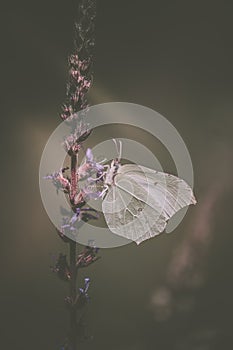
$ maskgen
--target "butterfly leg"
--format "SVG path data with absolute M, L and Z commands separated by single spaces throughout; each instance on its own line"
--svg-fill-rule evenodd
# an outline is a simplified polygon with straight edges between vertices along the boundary
M 110 165 L 107 164 L 107 165 L 102 166 L 107 169 L 106 170 L 102 172 L 100 176 L 96 178 L 90 178 L 92 177 L 88 178 L 88 181 L 97 181 L 101 179 L 101 177 L 102 179 L 105 174 L 106 176 L 106 174 L 110 168 Z
M 90 177 L 89 176 L 88 181 L 92 182 L 90 181 L 97 181 L 101 179 L 102 177 L 103 179 L 103 175 L 102 173 L 99 177 L 95 178 Z
M 104 185 L 104 188 L 100 194 L 99 197 L 101 197 L 102 200 L 104 196 L 108 190 L 108 185 Z

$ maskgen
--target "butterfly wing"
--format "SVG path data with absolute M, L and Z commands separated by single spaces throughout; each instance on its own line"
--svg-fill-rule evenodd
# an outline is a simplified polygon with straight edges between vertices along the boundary
M 164 214 L 167 219 L 171 218 L 176 212 L 182 208 L 191 204 L 196 204 L 196 200 L 193 193 L 192 189 L 185 181 L 181 179 L 176 176 L 137 165 L 133 164 L 128 164 L 121 166 L 118 172 L 118 175 L 135 181 L 143 188 L 148 192 L 148 204 L 155 205 L 155 209 L 158 208 L 154 203 L 155 201 Z M 116 176 L 116 183 L 119 187 L 118 181 Z
M 120 167 L 115 178 L 115 183 L 108 192 L 102 204 L 103 212 L 109 229 L 114 233 L 134 241 L 138 244 L 145 240 L 155 236 L 164 231 L 168 220 L 180 209 L 188 205 L 196 203 L 191 187 L 183 180 L 175 176 L 133 164 L 128 164 Z
M 153 208 L 145 203 L 145 201 L 139 199 L 118 186 L 112 186 L 103 201 L 102 207 L 106 222 L 109 228 L 113 233 L 134 241 L 137 242 L 140 237 L 147 233 L 149 239 L 164 230 L 166 222 L 164 217 L 160 216 L 158 212 Z

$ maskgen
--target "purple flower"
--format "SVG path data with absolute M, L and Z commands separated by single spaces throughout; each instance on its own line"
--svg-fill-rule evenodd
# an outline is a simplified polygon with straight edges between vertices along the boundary
M 90 278 L 85 278 L 84 281 L 84 288 L 79 288 L 79 291 L 80 295 L 88 300 L 89 299 L 88 292 L 87 294 L 90 284 Z
M 73 225 L 79 218 L 81 210 L 80 208 L 76 208 L 76 212 L 72 217 L 69 222 L 70 222 L 71 225 Z
M 63 225 L 61 227 L 61 233 L 64 235 L 75 232 L 76 231 L 78 230 L 74 227 L 72 221 L 71 223 L 72 217 L 71 219 L 67 217 L 64 217 L 63 220 Z
M 87 162 L 90 162 L 88 163 L 93 162 L 93 157 L 94 159 L 93 154 L 90 148 L 88 148 L 86 152 L 86 158 Z
M 89 288 L 90 282 L 90 278 L 85 278 L 84 282 L 85 284 L 85 289 L 84 287 L 85 292 L 87 292 Z
M 77 232 L 78 227 L 80 227 L 76 224 L 86 222 L 92 219 L 95 220 L 99 218 L 98 213 L 95 209 L 91 208 L 81 208 L 77 207 L 75 212 L 71 218 L 67 216 L 66 216 L 62 218 L 63 222 L 61 226 L 60 230 L 57 230 L 59 235 L 65 242 L 70 240 L 65 238 L 67 234 L 68 236 L 73 233 Z M 68 211 L 66 215 L 69 215 Z
M 69 179 L 64 176 L 65 171 L 69 168 L 63 168 L 58 172 L 54 172 L 53 174 L 45 176 L 44 179 L 47 179 L 52 180 L 52 181 L 55 186 L 58 192 L 59 189 L 66 193 L 69 193 L 70 189 L 70 183 Z
M 90 174 L 92 173 L 96 173 L 96 179 L 94 179 L 89 176 L 89 181 L 97 182 L 98 178 L 102 176 L 104 170 L 104 166 L 103 166 L 100 161 L 98 164 L 98 162 L 94 160 L 94 157 L 92 152 L 90 148 L 88 148 L 86 152 L 86 164 L 88 164 L 90 168 Z
M 82 191 L 84 198 L 85 202 L 86 201 L 90 199 L 99 199 L 101 196 L 101 191 L 99 191 L 96 185 L 98 185 L 98 182 L 103 175 L 104 167 L 101 163 L 96 162 L 94 159 L 93 154 L 90 148 L 88 148 L 86 152 L 86 162 L 80 166 L 77 173 L 79 181 L 80 180 L 86 180 L 86 181 L 82 187 Z

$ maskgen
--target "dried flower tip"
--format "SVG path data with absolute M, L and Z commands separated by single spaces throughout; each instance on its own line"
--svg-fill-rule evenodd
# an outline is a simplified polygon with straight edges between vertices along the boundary
M 66 255 L 64 255 L 61 253 L 60 253 L 54 268 L 53 266 L 52 271 L 56 273 L 57 273 L 58 277 L 62 280 L 67 281 L 69 281 L 71 277 L 71 274 L 69 266 L 67 260 Z
M 98 260 L 99 258 L 101 258 L 96 256 L 97 252 L 95 247 L 91 247 L 87 246 L 78 256 L 76 264 L 77 267 L 83 268 L 88 266 Z
M 64 231 L 65 230 L 61 228 L 61 230 L 56 229 L 57 232 L 59 236 L 63 241 L 63 242 L 67 243 L 71 242 L 71 239 L 65 235 Z

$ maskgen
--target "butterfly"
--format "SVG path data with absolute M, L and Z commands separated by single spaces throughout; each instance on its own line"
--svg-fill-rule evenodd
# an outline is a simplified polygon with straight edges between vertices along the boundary
M 113 160 L 110 165 L 106 165 L 106 170 L 103 174 L 103 190 L 101 194 L 102 200 L 102 210 L 108 227 L 113 233 L 128 239 L 134 241 L 138 244 L 163 232 L 169 219 L 177 212 L 184 207 L 197 202 L 191 187 L 183 180 L 176 176 L 135 164 L 121 164 L 122 144 L 120 140 L 118 146 L 116 140 L 114 140 L 118 153 L 118 158 Z

